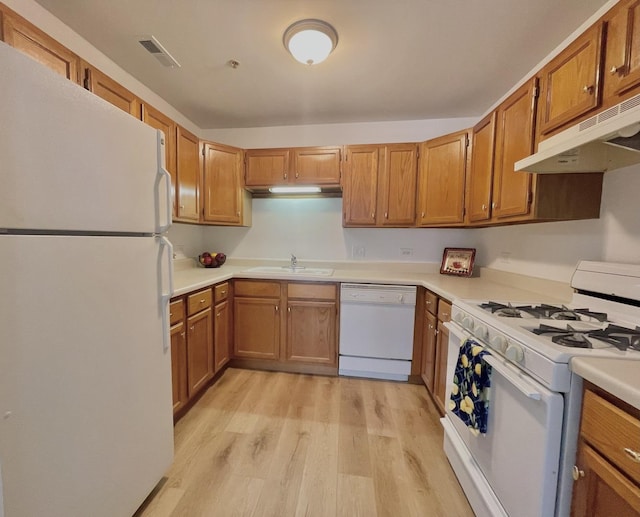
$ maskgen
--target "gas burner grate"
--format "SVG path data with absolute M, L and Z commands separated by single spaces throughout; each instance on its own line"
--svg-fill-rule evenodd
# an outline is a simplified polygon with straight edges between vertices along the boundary
M 606 322 L 608 317 L 606 313 L 591 311 L 588 309 L 571 309 L 563 305 L 558 306 L 549 304 L 529 305 L 514 306 L 510 303 L 505 304 L 497 302 L 489 301 L 479 305 L 482 309 L 487 310 L 499 317 L 524 318 L 547 319 L 574 321 L 591 321 Z
M 489 311 L 497 316 L 502 317 L 521 318 L 522 316 L 521 311 L 517 308 L 513 307 L 511 303 L 506 304 L 495 302 L 490 301 L 485 303 L 480 304 L 480 307 L 484 309 Z
M 591 340 L 595 339 L 613 346 L 624 352 L 630 348 L 634 350 L 640 351 L 640 327 L 633 329 L 611 324 L 604 329 L 588 330 L 582 330 L 574 329 L 569 323 L 564 329 L 544 324 L 532 330 L 532 333 L 539 335 L 551 335 L 552 342 L 560 345 L 577 348 L 594 348 Z

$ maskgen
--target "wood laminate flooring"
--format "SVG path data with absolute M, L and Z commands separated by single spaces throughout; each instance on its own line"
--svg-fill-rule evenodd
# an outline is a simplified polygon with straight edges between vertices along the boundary
M 224 517 L 228 516 L 277 517 L 300 516 L 353 517 L 474 516 L 442 450 L 443 433 L 436 409 L 423 386 L 370 380 L 229 369 L 177 424 L 175 430 L 175 460 L 161 487 L 138 513 L 136 517 Z

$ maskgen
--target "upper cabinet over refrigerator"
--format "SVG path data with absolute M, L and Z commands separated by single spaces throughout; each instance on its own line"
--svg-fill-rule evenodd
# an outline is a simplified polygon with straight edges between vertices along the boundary
M 164 153 L 159 149 L 161 134 L 75 84 L 61 80 L 53 73 L 0 41 L 0 93 L 12 101 L 0 103 L 0 174 L 2 181 L 0 192 L 0 230 L 30 230 L 135 233 L 146 234 L 161 233 L 169 227 L 171 217 L 169 177 L 163 170 Z

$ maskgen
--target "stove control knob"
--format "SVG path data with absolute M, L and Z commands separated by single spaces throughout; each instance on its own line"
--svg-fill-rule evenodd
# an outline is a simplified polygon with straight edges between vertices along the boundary
M 471 332 L 474 330 L 474 323 L 475 325 L 474 319 L 469 316 L 467 316 L 463 318 L 462 325 L 465 329 Z
M 453 315 L 453 320 L 460 324 L 461 324 L 464 318 L 464 314 L 462 312 L 458 312 Z
M 475 327 L 474 333 L 479 339 L 486 340 L 488 336 L 488 330 L 486 326 L 482 324 L 477 324 Z
M 507 347 L 508 343 L 506 338 L 500 335 L 495 335 L 491 340 L 491 344 L 493 348 L 501 352 L 505 352 L 505 351 Z
M 524 357 L 524 353 L 522 347 L 516 344 L 512 343 L 507 346 L 505 353 L 505 357 L 510 360 L 516 362 L 521 362 Z

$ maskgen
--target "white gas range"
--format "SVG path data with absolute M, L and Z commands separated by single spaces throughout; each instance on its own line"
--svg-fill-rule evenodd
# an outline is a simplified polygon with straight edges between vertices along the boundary
M 576 292 L 569 305 L 494 301 L 455 300 L 452 308 L 447 373 L 450 387 L 461 343 L 468 338 L 475 339 L 489 354 L 484 357 L 492 369 L 487 433 L 477 436 L 468 430 L 460 419 L 448 410 L 442 421 L 445 431 L 445 451 L 477 516 L 545 517 L 569 515 L 573 482 L 571 476 L 577 442 L 583 382 L 569 370 L 571 358 L 580 355 L 611 357 L 640 361 L 640 265 L 630 265 L 582 261 L 577 268 L 570 283 Z

